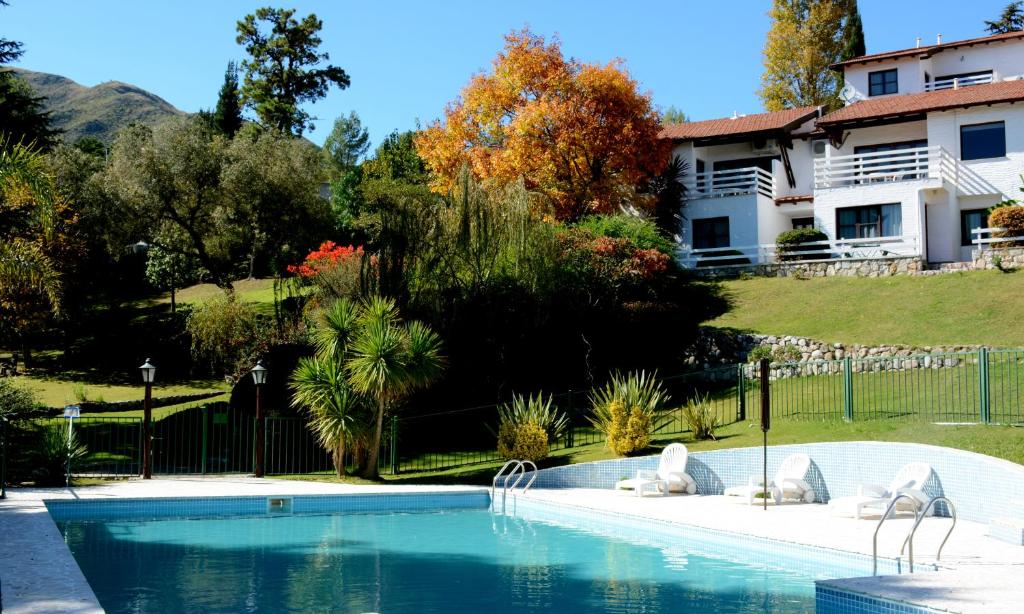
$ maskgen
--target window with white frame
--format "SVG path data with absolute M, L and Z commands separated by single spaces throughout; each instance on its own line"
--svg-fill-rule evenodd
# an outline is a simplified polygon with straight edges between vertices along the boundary
M 837 228 L 838 239 L 858 239 L 882 237 L 892 237 L 902 235 L 902 218 L 901 205 L 897 203 L 884 204 L 841 208 L 836 210 Z

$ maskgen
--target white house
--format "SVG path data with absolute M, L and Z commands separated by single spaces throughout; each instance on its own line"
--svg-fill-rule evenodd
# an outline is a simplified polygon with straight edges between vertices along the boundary
M 879 258 L 916 255 L 931 263 L 963 261 L 971 258 L 973 230 L 987 226 L 986 208 L 1004 199 L 1019 197 L 1024 169 L 1024 103 L 1024 66 L 1024 31 L 856 57 L 832 67 L 845 75 L 844 107 L 825 115 L 808 108 L 667 126 L 662 135 L 675 141 L 675 153 L 691 164 L 680 238 L 684 265 L 720 265 L 774 262 L 774 240 L 781 231 L 812 225 L 828 235 L 828 242 L 819 246 L 822 258 Z

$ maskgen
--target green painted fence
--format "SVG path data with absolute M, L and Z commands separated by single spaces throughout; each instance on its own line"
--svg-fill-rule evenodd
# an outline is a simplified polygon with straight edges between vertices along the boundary
M 770 395 L 773 419 L 826 421 L 897 420 L 948 423 L 1024 424 L 1024 350 L 980 350 L 973 352 L 921 355 L 847 357 L 843 359 L 802 363 L 773 363 L 770 367 Z M 391 417 L 386 424 L 380 455 L 381 472 L 387 474 L 454 469 L 500 462 L 495 446 L 499 404 L 460 409 Z M 255 450 L 255 419 L 251 413 L 229 408 L 225 402 L 201 403 L 156 421 L 153 427 L 153 467 L 156 474 L 252 473 Z M 682 434 L 688 430 L 681 407 L 697 397 L 707 402 L 723 424 L 756 419 L 760 413 L 760 376 L 758 364 L 732 364 L 660 379 L 673 399 L 659 434 Z M 75 430 L 89 454 L 72 469 L 77 476 L 129 476 L 141 473 L 142 419 L 90 416 L 75 420 Z M 335 459 L 321 447 L 301 417 L 266 417 L 265 470 L 268 475 L 333 472 Z M 589 391 L 569 390 L 553 395 L 554 404 L 569 417 L 567 434 L 550 444 L 552 451 L 601 443 L 604 436 L 588 422 Z M 8 444 L 8 424 L 0 434 L 0 481 L 16 454 Z M 64 419 L 43 419 L 39 424 L 67 428 Z

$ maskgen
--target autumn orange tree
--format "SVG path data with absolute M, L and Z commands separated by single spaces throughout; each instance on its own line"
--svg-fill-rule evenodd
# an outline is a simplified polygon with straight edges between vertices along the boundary
M 415 145 L 432 172 L 432 189 L 445 194 L 451 190 L 463 165 L 467 165 L 477 179 L 509 182 L 522 177 L 527 188 L 547 196 L 559 220 L 574 220 L 586 214 L 614 212 L 624 205 L 649 210 L 654 200 L 645 190 L 646 179 L 664 170 L 670 154 L 670 143 L 659 139 L 660 121 L 648 94 L 641 93 L 619 59 L 602 66 L 564 57 L 557 37 L 548 42 L 527 30 L 507 34 L 505 48 L 495 58 L 491 72 L 474 75 L 458 99 L 448 105 L 444 117 L 416 135 Z

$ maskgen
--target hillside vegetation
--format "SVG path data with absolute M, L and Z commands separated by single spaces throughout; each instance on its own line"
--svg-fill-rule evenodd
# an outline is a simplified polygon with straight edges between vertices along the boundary
M 160 97 L 136 86 L 116 81 L 108 81 L 92 87 L 84 86 L 60 75 L 16 69 L 17 74 L 27 81 L 36 94 L 46 98 L 46 109 L 52 112 L 54 127 L 64 131 L 63 138 L 67 143 L 73 143 L 85 136 L 95 137 L 109 145 L 118 131 L 132 123 L 154 126 L 175 117 L 186 115 Z
M 813 279 L 763 278 L 726 281 L 724 285 L 733 302 L 733 309 L 709 324 L 761 333 L 805 336 L 829 342 L 872 344 L 902 344 L 920 346 L 975 344 L 997 347 L 1024 347 L 1024 328 L 1018 324 L 1024 319 L 1024 272 L 977 271 L 924 277 L 901 276 L 888 278 L 817 278 Z

